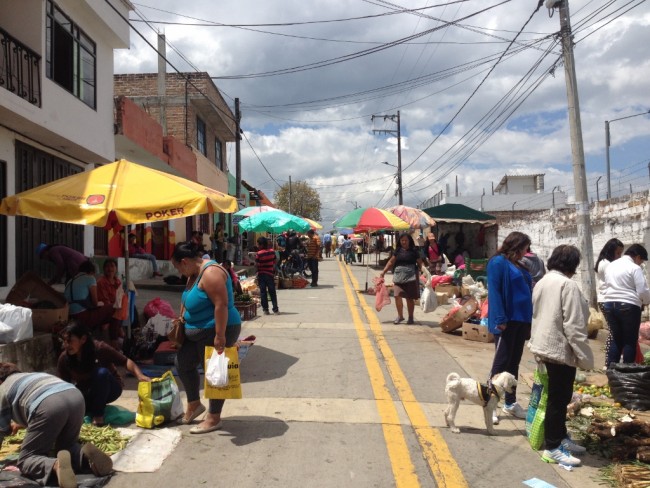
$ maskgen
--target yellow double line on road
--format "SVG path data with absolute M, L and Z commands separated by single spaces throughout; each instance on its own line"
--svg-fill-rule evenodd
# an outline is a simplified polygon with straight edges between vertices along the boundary
M 438 429 L 430 426 L 420 405 L 417 401 L 406 378 L 384 336 L 378 317 L 361 297 L 359 303 L 367 319 L 375 341 L 383 358 L 391 380 L 413 428 L 425 459 L 439 488 L 456 488 L 469 487 Z M 397 487 L 419 487 L 420 485 L 399 420 L 397 411 L 390 394 L 376 354 L 358 310 L 354 292 L 346 279 L 347 274 L 355 290 L 359 288 L 359 284 L 350 271 L 339 262 L 339 266 L 347 299 L 367 367 L 376 402 Z

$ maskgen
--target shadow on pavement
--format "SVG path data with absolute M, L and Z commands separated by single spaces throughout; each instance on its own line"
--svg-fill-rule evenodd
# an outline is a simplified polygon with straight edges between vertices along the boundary
M 224 422 L 224 427 L 220 437 L 231 437 L 231 442 L 237 446 L 244 446 L 262 440 L 282 436 L 289 428 L 287 423 L 276 418 L 261 416 L 236 416 L 228 417 Z
M 245 366 L 241 370 L 241 379 L 242 383 L 249 383 L 265 381 L 279 378 L 285 376 L 289 368 L 297 362 L 298 358 L 284 353 L 261 346 L 256 345 L 249 350 L 245 362 Z

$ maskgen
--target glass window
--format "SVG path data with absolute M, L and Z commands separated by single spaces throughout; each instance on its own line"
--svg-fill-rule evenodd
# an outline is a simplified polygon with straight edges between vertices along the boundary
M 46 76 L 51 79 L 92 108 L 96 108 L 96 44 L 67 16 L 52 1 L 48 0 L 47 5 L 46 34 Z
M 197 148 L 204 156 L 207 155 L 206 144 L 206 126 L 204 122 L 201 118 L 197 117 Z
M 215 139 L 215 163 L 218 169 L 222 170 L 220 171 L 225 171 L 225 169 L 223 163 L 222 144 L 220 140 L 219 139 Z

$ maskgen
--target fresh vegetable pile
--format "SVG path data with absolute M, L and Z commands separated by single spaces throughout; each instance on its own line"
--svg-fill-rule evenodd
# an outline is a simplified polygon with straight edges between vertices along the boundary
M 79 439 L 81 443 L 91 442 L 106 454 L 111 455 L 125 448 L 130 438 L 123 436 L 115 429 L 110 426 L 101 427 L 97 427 L 91 424 L 84 424 L 81 428 Z M 25 436 L 26 429 L 21 429 L 14 435 L 5 437 L 0 450 L 0 459 L 3 459 L 10 455 L 18 452 Z

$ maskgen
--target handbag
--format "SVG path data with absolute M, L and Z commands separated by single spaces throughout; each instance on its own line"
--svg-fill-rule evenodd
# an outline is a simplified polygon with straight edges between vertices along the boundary
M 534 374 L 534 380 L 526 418 L 526 431 L 531 449 L 538 450 L 542 447 L 544 440 L 544 424 L 548 393 L 548 375 L 545 365 L 540 361 Z
M 167 422 L 175 420 L 181 416 L 184 412 L 179 390 L 173 375 L 171 371 L 167 371 L 160 378 L 152 378 L 150 382 L 139 382 L 138 387 L 138 406 L 136 414 L 136 425 L 143 428 L 152 428 Z
M 204 397 L 207 399 L 241 399 L 242 397 L 240 374 L 239 365 L 238 351 L 236 347 L 226 347 L 222 355 L 226 355 L 228 359 L 228 382 L 227 386 L 219 387 L 212 386 L 208 383 L 206 375 L 204 383 Z M 210 346 L 206 346 L 205 351 L 206 364 L 204 366 L 207 372 L 209 358 L 213 356 L 214 348 Z
M 180 317 L 173 320 L 171 328 L 167 335 L 168 340 L 172 342 L 178 349 L 184 343 L 185 337 L 185 320 L 181 317 Z M 183 307 L 181 309 L 183 312 Z
M 228 385 L 228 368 L 229 358 L 225 353 L 219 354 L 213 349 L 212 354 L 208 361 L 207 367 L 205 371 L 205 377 L 208 384 L 215 387 L 223 387 Z

